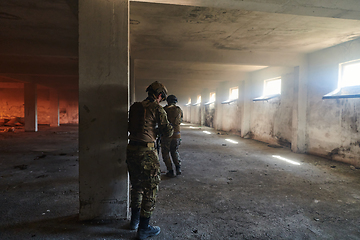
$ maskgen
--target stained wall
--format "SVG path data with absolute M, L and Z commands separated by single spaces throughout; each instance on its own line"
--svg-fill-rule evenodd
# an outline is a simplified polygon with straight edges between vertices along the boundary
M 335 90 L 338 86 L 339 64 L 345 62 L 360 59 L 360 40 L 355 40 L 327 49 L 309 54 L 308 100 L 307 124 L 308 140 L 308 152 L 314 154 L 360 166 L 360 98 L 328 99 L 322 99 L 323 96 Z
M 0 119 L 10 119 L 14 117 L 24 117 L 24 88 L 0 88 Z
M 0 119 L 10 119 L 16 117 L 24 118 L 24 88 L 0 88 Z M 63 90 L 59 92 L 59 110 L 60 124 L 78 124 L 78 90 Z M 37 104 L 38 120 L 38 124 L 50 124 L 50 92 L 48 88 L 37 88 Z
M 306 134 L 305 138 L 306 146 L 306 153 L 317 155 L 327 158 L 348 163 L 360 167 L 360 98 L 327 99 L 323 101 L 323 96 L 333 91 L 338 87 L 339 65 L 341 63 L 360 59 L 360 40 L 354 40 L 349 42 L 309 54 L 305 58 L 305 65 L 299 67 L 307 69 L 307 80 L 304 87 L 307 91 L 305 102 L 307 107 L 306 114 Z M 239 79 L 239 99 L 229 104 L 221 104 L 229 97 L 229 88 L 235 86 L 233 82 L 221 82 L 216 90 L 217 97 L 216 102 L 210 106 L 204 106 L 204 113 L 205 125 L 220 130 L 231 132 L 238 134 L 242 132 L 242 120 L 248 119 L 250 126 L 250 137 L 257 140 L 273 144 L 279 144 L 287 147 L 291 147 L 294 130 L 293 121 L 294 108 L 298 103 L 296 98 L 295 89 L 296 72 L 293 67 L 271 67 L 250 73 L 246 80 L 247 84 L 240 84 L 245 79 Z M 263 92 L 264 80 L 276 77 L 282 77 L 282 89 L 281 96 L 265 101 L 251 101 L 249 109 L 245 109 L 243 93 L 249 94 L 251 99 L 262 96 Z M 246 90 L 241 88 L 246 86 Z
M 205 106 L 204 107 L 204 124 L 205 126 L 213 128 L 214 126 L 215 109 L 215 103 L 212 103 Z
M 290 146 L 292 133 L 292 118 L 293 94 L 294 89 L 293 88 L 293 68 L 284 68 L 276 67 L 274 68 L 269 68 L 255 72 L 252 76 L 251 80 L 252 86 L 252 98 L 262 97 L 263 93 L 264 80 L 281 77 L 281 95 L 272 99 L 263 101 L 252 101 L 251 106 L 251 113 L 250 127 L 253 138 L 262 141 L 270 143 Z

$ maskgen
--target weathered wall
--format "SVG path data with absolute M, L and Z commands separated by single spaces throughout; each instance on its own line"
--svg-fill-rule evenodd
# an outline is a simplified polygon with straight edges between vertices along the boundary
M 263 93 L 264 80 L 278 77 L 282 77 L 281 96 L 265 101 L 256 101 L 251 103 L 251 130 L 254 139 L 270 143 L 278 143 L 284 145 L 290 146 L 292 133 L 292 116 L 293 94 L 293 68 L 281 68 L 278 67 L 274 68 L 269 68 L 258 71 L 252 75 L 252 90 L 254 97 L 260 97 Z
M 308 135 L 308 149 L 309 153 L 323 156 L 337 160 L 360 166 L 360 98 L 348 99 L 330 99 L 322 100 L 322 96 L 336 89 L 338 85 L 338 79 L 339 63 L 346 62 L 351 60 L 360 59 L 360 39 L 343 44 L 310 54 L 309 59 L 308 94 L 308 112 L 307 117 L 308 121 L 307 125 Z
M 14 117 L 24 117 L 24 89 L 22 88 L 0 88 L 0 119 L 6 119 Z
M 24 117 L 24 88 L 0 88 L 0 119 L 4 118 L 7 119 L 14 117 Z M 64 90 L 59 93 L 60 122 L 60 124 L 78 124 L 78 90 Z M 49 89 L 43 88 L 37 88 L 37 104 L 38 120 L 38 124 L 50 124 L 50 96 Z
M 195 106 L 191 106 L 191 121 L 189 122 L 196 124 L 201 125 L 201 108 L 200 104 L 199 104 Z
M 58 94 L 60 94 L 59 107 L 60 120 L 60 124 L 78 124 L 79 122 L 79 110 L 78 105 L 79 107 L 78 98 L 78 91 L 76 90 L 65 90 L 67 91 L 62 91 Z
M 184 122 L 191 122 L 191 107 L 189 106 L 185 106 L 182 108 L 183 110 L 184 117 L 183 118 Z
M 50 107 L 50 94 L 48 89 L 37 89 L 37 111 L 38 117 L 37 115 L 38 123 L 39 124 L 49 124 L 50 122 L 50 111 L 49 113 Z
M 342 99 L 321 99 L 324 95 L 333 91 L 338 87 L 339 63 L 360 59 L 360 40 L 355 40 L 336 46 L 306 55 L 307 62 L 305 66 L 300 66 L 307 68 L 307 103 L 305 147 L 306 152 L 355 165 L 360 167 L 360 98 Z M 206 125 L 213 127 L 217 130 L 241 132 L 242 120 L 249 118 L 251 135 L 254 139 L 270 143 L 277 143 L 290 147 L 293 136 L 293 124 L 294 88 L 295 73 L 293 67 L 271 67 L 251 73 L 248 84 L 239 84 L 239 90 L 246 85 L 246 89 L 239 92 L 239 100 L 230 104 L 220 104 L 228 98 L 229 88 L 236 86 L 231 82 L 221 82 L 216 91 L 216 103 L 205 107 L 204 116 Z M 264 80 L 279 77 L 280 75 L 282 79 L 282 92 L 280 97 L 265 101 L 249 102 L 250 110 L 245 111 L 242 94 L 249 94 L 251 99 L 262 96 Z
M 213 128 L 214 126 L 215 109 L 215 103 L 212 103 L 205 106 L 204 119 L 205 117 L 205 124 L 204 124 L 205 126 Z
M 215 118 L 214 125 L 217 130 L 230 131 L 236 133 L 240 133 L 241 113 L 241 107 L 238 100 L 234 101 L 234 102 L 222 104 L 222 102 L 229 100 L 229 89 L 235 87 L 239 87 L 240 83 L 239 81 L 233 81 L 229 82 L 225 81 L 220 83 L 216 91 L 216 98 L 214 118 Z
M 238 100 L 235 101 L 228 104 L 221 104 L 220 106 L 222 109 L 223 114 L 222 115 L 222 121 L 221 130 L 235 133 L 239 133 L 241 132 L 240 128 L 241 118 L 241 107 Z

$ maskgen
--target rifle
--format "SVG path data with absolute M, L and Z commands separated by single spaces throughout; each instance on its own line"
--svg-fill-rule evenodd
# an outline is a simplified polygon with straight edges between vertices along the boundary
M 156 138 L 155 147 L 157 150 L 158 156 L 160 152 L 161 142 L 161 135 L 160 130 L 158 126 L 158 124 L 156 124 L 155 129 Z
M 156 147 L 158 155 L 159 155 L 160 151 L 161 143 L 161 134 L 159 134 L 156 140 Z

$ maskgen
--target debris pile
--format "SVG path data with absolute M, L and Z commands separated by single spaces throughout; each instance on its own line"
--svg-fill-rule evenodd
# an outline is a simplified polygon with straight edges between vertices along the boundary
M 15 127 L 20 127 L 24 126 L 25 122 L 23 117 L 14 117 L 10 119 L 0 119 L 0 132 L 15 132 Z

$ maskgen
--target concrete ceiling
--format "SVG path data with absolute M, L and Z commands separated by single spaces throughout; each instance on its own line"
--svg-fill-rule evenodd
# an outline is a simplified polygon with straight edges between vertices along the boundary
M 77 88 L 78 82 L 78 24 L 76 16 L 72 13 L 68 4 L 62 0 L 45 1 L 47 0 L 11 0 L 11 1 L 0 1 L 0 76 L 5 76 L 9 78 L 0 77 L 3 82 L 8 82 L 12 79 L 23 82 L 35 82 L 45 86 L 57 88 Z
M 297 15 L 312 16 L 348 19 L 355 19 L 360 20 L 360 6 L 358 0 L 299 0 L 295 1 L 283 0 L 131 0 L 134 2 L 142 2 L 155 3 L 168 4 L 192 6 L 217 8 L 228 9 L 240 9 L 250 11 L 256 11 L 272 13 L 280 13 Z
M 304 54 L 325 48 L 360 37 L 360 5 L 357 0 L 317 0 L 288 1 L 282 0 L 218 0 L 150 0 L 148 1 L 132 1 L 130 6 L 131 56 L 135 65 L 135 73 L 138 101 L 142 98 L 145 87 L 154 80 L 162 81 L 168 88 L 170 92 L 187 99 L 187 96 L 199 93 L 205 87 L 212 89 L 221 81 L 239 81 L 245 78 L 248 73 L 270 66 L 296 66 Z M 18 81 L 33 81 L 49 87 L 64 88 L 78 88 L 78 26 L 76 1 L 66 0 L 13 0 L 0 2 L 0 71 L 3 81 L 14 79 Z
M 228 50 L 256 52 L 260 51 L 305 53 L 314 51 L 360 37 L 359 21 L 330 18 L 302 16 L 231 9 L 224 9 L 145 3 L 131 3 L 131 45 L 136 50 L 150 49 L 205 50 Z

